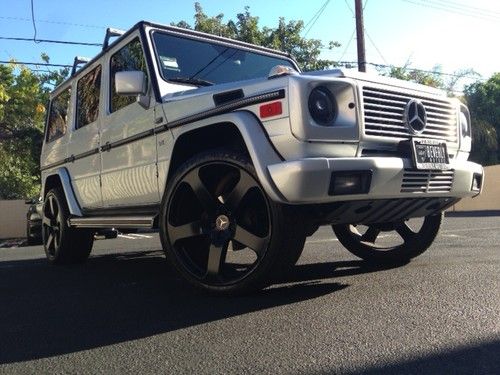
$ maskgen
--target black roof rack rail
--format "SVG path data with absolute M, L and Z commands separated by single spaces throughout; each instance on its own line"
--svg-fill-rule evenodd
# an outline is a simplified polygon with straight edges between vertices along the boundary
M 73 65 L 71 73 L 71 77 L 72 75 L 73 77 L 76 72 L 77 66 L 80 64 L 87 63 L 91 60 L 90 59 L 86 57 L 76 56 L 74 59 Z
M 112 37 L 117 37 L 122 35 L 125 34 L 125 31 L 119 29 L 111 28 L 107 28 L 105 37 L 102 48 L 103 51 L 107 49 L 109 45 L 109 39 Z

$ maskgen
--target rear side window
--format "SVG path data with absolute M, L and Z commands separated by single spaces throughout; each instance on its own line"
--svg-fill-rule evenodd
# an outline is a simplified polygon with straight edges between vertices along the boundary
M 114 112 L 126 106 L 135 102 L 136 98 L 132 96 L 123 96 L 116 94 L 115 85 L 115 76 L 116 72 L 125 71 L 142 71 L 147 75 L 146 65 L 142 48 L 139 38 L 135 38 L 111 57 L 110 66 L 111 85 L 110 86 L 110 112 Z
M 76 127 L 78 129 L 97 120 L 99 112 L 99 103 L 101 80 L 101 66 L 98 66 L 88 73 L 79 80 L 77 86 L 77 104 Z
M 50 107 L 47 132 L 46 138 L 46 142 L 50 142 L 56 139 L 65 135 L 67 129 L 68 115 L 68 110 L 70 102 L 71 94 L 71 90 L 72 89 L 68 88 L 55 97 L 51 102 Z

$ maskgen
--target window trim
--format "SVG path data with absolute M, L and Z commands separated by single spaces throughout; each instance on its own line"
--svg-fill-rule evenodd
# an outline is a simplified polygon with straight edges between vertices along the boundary
M 48 144 L 53 142 L 65 136 L 68 132 L 68 122 L 70 121 L 69 114 L 71 109 L 72 103 L 71 104 L 72 98 L 72 89 L 71 85 L 64 89 L 51 99 L 49 101 L 46 124 L 45 139 L 45 143 Z M 65 124 L 65 132 L 49 140 L 50 118 L 50 112 L 52 109 L 54 101 L 64 94 L 64 93 L 69 90 L 69 99 L 66 112 L 67 120 Z
M 113 114 L 137 102 L 135 101 L 113 111 L 112 107 L 113 87 L 113 76 L 111 65 L 113 57 L 117 54 L 124 48 L 136 40 L 138 41 L 141 47 L 144 62 L 146 70 L 147 82 L 147 87 L 146 91 L 149 92 L 149 90 L 151 83 L 149 68 L 143 41 L 140 34 L 132 35 L 132 38 L 127 41 L 123 45 L 119 46 L 114 53 L 110 54 L 109 59 L 107 62 L 109 75 L 108 80 L 109 80 L 107 98 L 108 96 L 107 114 L 108 116 Z
M 74 123 L 74 127 L 75 131 L 85 127 L 98 121 L 100 115 L 101 95 L 102 88 L 103 84 L 102 80 L 103 74 L 103 68 L 102 63 L 98 63 L 100 64 L 95 65 L 85 73 L 80 76 L 76 82 L 75 106 Z M 81 81 L 86 77 L 93 72 L 100 67 L 100 83 L 98 99 L 97 114 L 96 120 L 81 126 L 79 126 L 78 118 L 79 110 L 78 86 Z
M 204 37 L 193 36 L 167 30 L 153 29 L 149 32 L 154 54 L 154 59 L 157 65 L 158 73 L 164 82 L 171 84 L 179 84 L 170 81 L 164 76 L 158 51 L 154 36 L 157 33 L 175 37 L 183 39 L 192 40 L 204 43 L 209 43 L 248 52 L 254 53 L 260 55 L 271 57 L 288 61 L 298 72 L 301 72 L 296 62 L 292 58 L 274 54 L 270 52 L 268 53 L 264 51 L 256 50 L 249 47 L 235 45 L 228 42 L 219 41 Z M 218 83 L 213 84 L 218 86 Z

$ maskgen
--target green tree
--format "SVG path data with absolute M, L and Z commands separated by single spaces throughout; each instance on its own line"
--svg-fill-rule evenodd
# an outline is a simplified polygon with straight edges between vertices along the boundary
M 194 30 L 234 39 L 283 51 L 292 55 L 303 71 L 320 70 L 337 65 L 334 61 L 320 58 L 321 49 L 325 47 L 321 41 L 316 39 L 308 39 L 300 35 L 304 29 L 304 21 L 290 21 L 286 22 L 284 18 L 280 18 L 276 28 L 262 27 L 259 26 L 259 18 L 251 15 L 249 6 L 245 7 L 244 12 L 237 14 L 236 20 L 224 21 L 224 16 L 222 13 L 212 17 L 205 14 L 200 4 L 195 2 L 195 13 L 194 17 L 195 21 Z M 192 29 L 191 25 L 184 20 L 174 24 L 175 26 Z M 329 42 L 328 48 L 332 49 L 341 45 L 336 42 Z
M 53 87 L 61 82 L 67 74 L 68 70 L 52 71 L 38 73 L 14 62 L 10 64 L 0 65 L 0 199 L 14 199 L 34 196 L 38 193 L 40 176 L 39 167 L 39 160 L 43 135 L 43 127 L 45 115 L 45 105 L 48 100 L 49 93 Z M 42 59 L 46 62 L 50 61 L 47 56 L 42 54 Z
M 420 70 L 410 68 L 410 63 L 406 63 L 403 67 L 397 67 L 393 66 L 387 71 L 382 72 L 383 75 L 398 79 L 410 81 L 436 88 L 444 88 L 444 83 L 438 72 L 438 67 L 435 68 L 433 72 L 427 72 Z
M 485 82 L 478 81 L 466 87 L 464 91 L 465 99 L 471 113 L 473 130 L 473 155 L 475 159 L 487 164 L 497 164 L 500 158 L 500 73 L 496 73 Z

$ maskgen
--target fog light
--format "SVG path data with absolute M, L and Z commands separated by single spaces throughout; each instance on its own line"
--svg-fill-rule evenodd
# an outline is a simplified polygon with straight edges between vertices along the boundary
M 365 194 L 369 192 L 371 181 L 372 171 L 342 171 L 340 172 L 333 172 L 331 178 L 329 190 L 329 195 L 342 195 L 361 194 Z
M 477 173 L 476 173 L 473 175 L 471 191 L 480 191 L 482 186 L 482 175 Z

